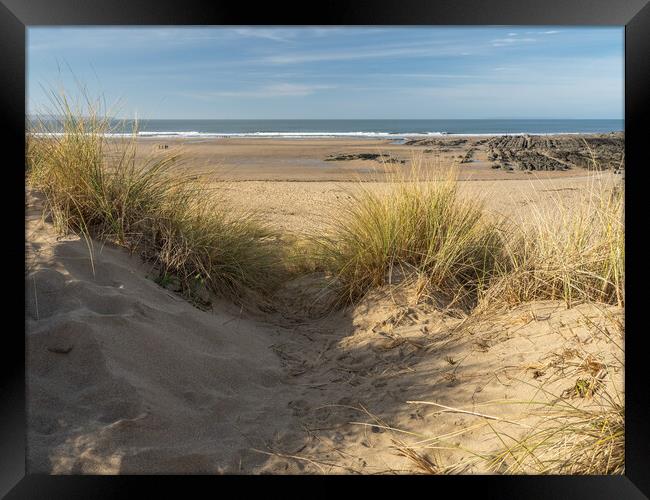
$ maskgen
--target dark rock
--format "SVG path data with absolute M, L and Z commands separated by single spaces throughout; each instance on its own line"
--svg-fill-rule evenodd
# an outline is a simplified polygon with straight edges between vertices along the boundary
M 363 160 L 371 160 L 384 162 L 389 163 L 406 163 L 406 160 L 404 160 L 384 155 L 376 153 L 357 153 L 355 154 L 347 154 L 331 155 L 325 158 L 324 161 L 340 161 Z
M 624 138 L 622 133 L 614 134 L 596 134 L 575 136 L 571 135 L 545 136 L 528 135 L 520 136 L 499 136 L 489 139 L 486 143 L 488 150 L 488 158 L 492 160 L 501 159 L 512 161 L 522 170 L 567 170 L 573 166 L 587 168 L 613 169 L 623 164 Z

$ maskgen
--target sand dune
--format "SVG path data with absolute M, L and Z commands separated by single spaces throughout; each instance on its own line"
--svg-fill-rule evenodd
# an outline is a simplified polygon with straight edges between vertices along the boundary
M 305 306 L 314 303 L 313 290 L 321 278 L 315 274 L 286 285 L 278 295 L 279 311 L 264 315 L 215 300 L 212 311 L 201 311 L 148 278 L 148 266 L 121 249 L 93 243 L 92 265 L 87 242 L 75 237 L 57 238 L 50 223 L 42 221 L 39 203 L 32 197 L 27 212 L 26 312 L 28 383 L 28 467 L 30 472 L 111 474 L 118 473 L 356 473 L 415 472 L 415 465 L 396 449 L 429 437 L 464 430 L 449 440 L 453 445 L 485 451 L 499 445 L 482 417 L 409 401 L 426 401 L 497 417 L 492 423 L 517 436 L 536 420 L 525 406 L 506 403 L 542 397 L 541 389 L 557 395 L 571 389 L 589 354 L 605 367 L 604 383 L 622 395 L 622 339 L 613 325 L 622 318 L 622 309 L 584 304 L 568 310 L 559 302 L 532 303 L 509 312 L 469 319 L 453 311 L 444 313 L 427 306 L 407 307 L 408 297 L 393 297 L 381 290 L 352 309 L 320 318 L 310 316 Z M 463 458 L 457 448 L 435 454 L 421 450 L 432 462 L 451 463 Z M 479 465 L 468 463 L 460 472 L 484 472 Z
M 147 270 L 139 261 L 118 249 L 96 246 L 93 272 L 86 243 L 75 239 L 57 240 L 49 227 L 38 222 L 36 213 L 29 222 L 28 249 L 30 256 L 27 298 L 27 312 L 29 383 L 30 469 L 57 473 L 202 472 L 238 469 L 240 460 L 251 446 L 260 444 L 291 414 L 280 386 L 284 376 L 279 360 L 270 348 L 271 338 L 263 325 L 227 312 L 220 315 L 203 312 L 146 278 Z M 251 457 L 252 462 L 259 462 L 260 454 Z

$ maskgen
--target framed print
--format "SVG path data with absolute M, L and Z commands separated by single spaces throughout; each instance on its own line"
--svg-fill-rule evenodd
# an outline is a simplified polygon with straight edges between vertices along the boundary
M 13 316 L 24 305 L 23 325 L 7 329 L 3 363 L 2 494 L 10 498 L 118 497 L 150 475 L 167 491 L 170 476 L 218 477 L 222 481 L 320 481 L 378 481 L 381 488 L 404 488 L 403 481 L 435 481 L 425 486 L 498 498 L 647 498 L 648 440 L 640 282 L 639 264 L 645 145 L 650 10 L 645 1 L 536 2 L 380 2 L 367 6 L 328 2 L 312 11 L 305 5 L 261 6 L 159 2 L 25 2 L 2 0 L 0 40 L 6 56 L 1 79 L 5 149 L 6 258 L 24 262 L 24 294 L 8 290 L 6 311 Z

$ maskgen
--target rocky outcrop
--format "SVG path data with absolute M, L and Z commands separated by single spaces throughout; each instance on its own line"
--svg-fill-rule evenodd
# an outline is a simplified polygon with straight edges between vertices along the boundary
M 451 139 L 445 138 L 433 139 L 427 138 L 423 139 L 419 138 L 417 139 L 410 139 L 405 141 L 404 144 L 410 146 L 422 146 L 451 147 L 456 147 L 464 145 L 469 141 L 463 138 L 455 138 Z
M 624 139 L 622 133 L 616 134 L 588 135 L 572 136 L 568 135 L 550 136 L 525 135 L 517 136 L 500 136 L 491 138 L 486 142 L 487 152 L 487 158 L 499 165 L 511 165 L 520 170 L 566 170 L 573 167 L 608 169 L 616 170 L 622 168 L 624 161 Z
M 325 158 L 324 161 L 340 161 L 363 160 L 372 160 L 387 163 L 398 163 L 402 164 L 406 163 L 406 160 L 401 159 L 385 155 L 374 153 L 357 153 L 353 154 L 343 154 L 331 155 Z

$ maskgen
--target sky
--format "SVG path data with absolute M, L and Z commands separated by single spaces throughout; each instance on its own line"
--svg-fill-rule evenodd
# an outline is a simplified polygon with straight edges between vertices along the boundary
M 62 89 L 74 97 L 82 86 L 90 96 L 103 96 L 114 114 L 120 118 L 169 119 L 521 119 L 531 118 L 566 119 L 624 118 L 624 27 L 511 26 L 507 27 L 228 27 L 29 27 L 27 37 L 28 113 L 33 114 L 51 109 L 47 91 Z

